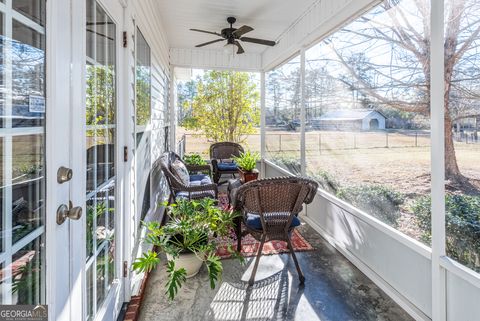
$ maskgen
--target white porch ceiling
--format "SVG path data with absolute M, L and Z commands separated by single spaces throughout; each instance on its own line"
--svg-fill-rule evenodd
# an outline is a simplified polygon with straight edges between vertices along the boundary
M 276 41 L 297 20 L 318 0 L 227 0 L 158 0 L 158 7 L 170 48 L 177 48 L 192 49 L 198 44 L 217 39 L 215 35 L 204 34 L 188 30 L 194 28 L 218 32 L 222 29 L 228 27 L 226 20 L 228 16 L 236 17 L 237 21 L 234 27 L 239 27 L 245 24 L 255 28 L 247 36 Z M 262 45 L 246 43 L 241 43 L 247 53 L 259 54 L 265 51 L 268 47 Z M 224 43 L 220 42 L 203 48 L 207 50 L 222 50 Z

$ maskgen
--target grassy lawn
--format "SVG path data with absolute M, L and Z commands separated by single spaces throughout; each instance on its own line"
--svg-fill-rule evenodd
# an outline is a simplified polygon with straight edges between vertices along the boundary
M 383 186 L 392 191 L 401 193 L 406 199 L 400 207 L 401 216 L 396 221 L 396 228 L 416 239 L 421 240 L 421 231 L 415 221 L 415 216 L 411 210 L 411 204 L 417 199 L 430 193 L 430 142 L 429 133 L 420 131 L 375 132 L 308 131 L 306 135 L 307 163 L 308 174 L 314 176 L 325 172 L 339 187 L 366 186 Z M 280 157 L 298 161 L 300 157 L 300 133 L 288 131 L 267 131 L 266 146 L 270 158 Z M 475 183 L 480 180 L 480 170 L 478 161 L 480 157 L 480 144 L 456 143 L 456 152 L 458 163 L 462 173 Z M 186 153 L 199 153 L 208 159 L 208 149 L 211 143 L 202 136 L 189 132 L 181 131 L 176 137 L 186 134 Z M 260 151 L 260 137 L 258 133 L 248 136 L 243 144 L 247 148 L 256 151 Z

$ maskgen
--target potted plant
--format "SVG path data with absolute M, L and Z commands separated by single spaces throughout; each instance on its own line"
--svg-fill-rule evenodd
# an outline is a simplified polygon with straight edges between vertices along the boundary
M 237 157 L 233 158 L 238 167 L 240 176 L 240 180 L 244 183 L 257 179 L 259 174 L 258 170 L 256 168 L 256 164 L 260 157 L 258 153 L 249 151 L 245 151 L 247 152 L 242 153 Z
M 132 264 L 135 271 L 149 272 L 160 263 L 159 252 L 164 251 L 167 257 L 167 272 L 169 276 L 166 286 L 166 293 L 169 299 L 173 300 L 184 282 L 198 273 L 204 263 L 207 269 L 211 288 L 215 288 L 216 283 L 221 277 L 223 269 L 220 257 L 216 254 L 217 244 L 220 238 L 229 236 L 234 225 L 234 218 L 238 215 L 233 212 L 225 211 L 216 206 L 216 200 L 205 198 L 201 200 L 180 200 L 175 204 L 167 205 L 167 211 L 169 218 L 168 222 L 162 226 L 157 221 L 146 224 L 148 230 L 145 240 L 154 245 L 154 249 L 146 252 Z M 242 257 L 229 246 L 229 250 L 233 256 L 243 261 Z

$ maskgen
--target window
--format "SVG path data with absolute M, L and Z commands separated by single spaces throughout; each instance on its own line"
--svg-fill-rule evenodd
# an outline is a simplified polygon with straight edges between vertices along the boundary
M 193 154 L 199 154 L 205 159 L 209 159 L 209 149 L 212 143 L 228 141 L 241 144 L 245 149 L 254 152 L 260 152 L 260 137 L 259 133 L 260 117 L 259 73 L 255 73 L 220 70 L 209 70 L 176 68 L 176 88 L 177 126 L 176 130 L 177 146 L 180 153 Z
M 480 72 L 479 68 L 480 58 L 479 51 L 480 37 L 477 33 L 480 26 L 480 0 L 445 0 L 445 62 L 446 70 L 445 79 L 446 91 L 445 95 L 450 98 L 445 102 L 445 131 L 446 207 L 446 245 L 447 255 L 480 273 L 480 168 L 478 164 L 480 157 L 480 143 L 479 139 L 480 127 Z M 431 216 L 426 213 L 427 219 Z
M 136 46 L 136 108 L 135 115 L 136 158 L 136 189 L 137 211 L 143 219 L 150 208 L 150 181 L 149 176 L 151 164 L 151 140 L 152 138 L 150 125 L 151 123 L 151 108 L 152 104 L 151 85 L 151 50 L 145 38 L 137 27 Z
M 116 48 L 117 42 L 117 26 L 100 4 L 94 0 L 87 0 L 86 5 L 87 16 L 86 25 L 86 50 L 87 54 L 86 61 L 86 171 L 87 175 L 86 188 L 86 261 L 87 320 L 93 320 L 100 310 L 108 292 L 112 287 L 114 279 L 114 273 L 117 268 L 115 264 L 115 252 L 116 182 L 116 168 L 117 160 L 115 156 L 117 132 L 116 120 L 117 74 Z
M 359 18 L 337 31 L 306 51 L 305 93 L 306 131 L 306 172 L 320 183 L 321 187 L 366 213 L 416 239 L 430 245 L 430 231 L 419 218 L 424 201 L 430 197 L 430 176 L 429 55 L 429 1 L 404 0 L 400 1 L 385 1 Z M 269 158 L 293 173 L 300 173 L 299 102 L 300 98 L 299 61 L 297 57 L 267 74 L 267 105 L 266 122 L 267 128 L 266 145 Z
M 266 113 L 265 117 L 266 127 L 266 149 L 267 157 L 280 166 L 295 174 L 300 174 L 300 112 L 301 108 L 300 77 L 300 57 L 296 56 L 281 66 L 267 73 L 266 74 L 266 95 L 265 99 L 266 107 Z

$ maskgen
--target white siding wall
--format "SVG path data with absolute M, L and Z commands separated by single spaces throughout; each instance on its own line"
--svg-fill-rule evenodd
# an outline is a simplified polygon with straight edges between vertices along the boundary
M 150 148 L 150 164 L 146 164 L 145 170 L 137 174 L 143 176 L 138 180 L 145 183 L 155 161 L 169 146 L 165 146 L 166 134 L 169 130 L 169 117 L 168 119 L 170 77 L 169 48 L 163 29 L 161 19 L 158 13 L 156 0 L 137 0 L 128 2 L 125 27 L 128 34 L 128 46 L 129 58 L 128 62 L 129 78 L 129 93 L 130 109 L 124 113 L 128 114 L 129 160 L 129 184 L 126 198 L 130 215 L 130 227 L 127 233 L 129 240 L 125 250 L 126 256 L 129 260 L 133 260 L 147 245 L 139 243 L 145 232 L 144 228 L 140 228 L 140 213 L 142 206 L 144 186 L 135 186 L 135 157 L 145 157 L 135 154 L 136 145 L 135 140 L 135 50 L 135 36 L 136 26 L 140 29 L 151 49 L 152 93 L 152 100 L 151 123 L 147 128 L 150 144 L 147 146 L 147 140 L 142 140 L 139 150 Z M 151 178 L 151 207 L 145 220 L 161 219 L 160 215 L 163 211 L 157 207 L 158 202 L 164 200 L 168 190 L 162 175 L 159 171 L 153 171 Z M 132 277 L 131 289 L 131 295 L 137 291 L 141 275 L 134 275 Z M 137 159 L 141 164 L 146 159 Z
M 376 119 L 378 122 L 378 129 L 383 130 L 385 129 L 385 124 L 386 120 L 384 116 L 377 112 L 372 112 L 362 120 L 362 130 L 370 130 L 373 128 L 370 128 L 370 122 L 372 119 Z

